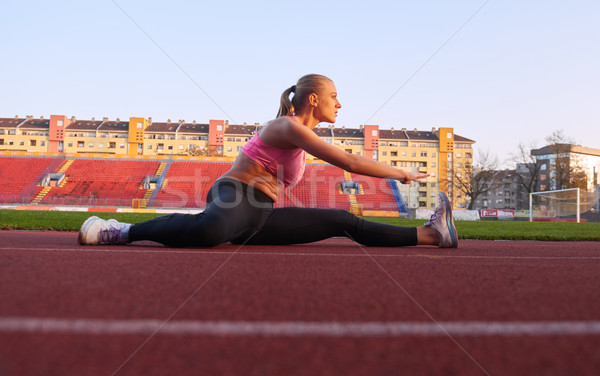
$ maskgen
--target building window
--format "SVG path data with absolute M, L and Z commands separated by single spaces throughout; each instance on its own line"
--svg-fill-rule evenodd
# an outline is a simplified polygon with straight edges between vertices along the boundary
M 34 146 L 35 148 L 36 144 L 36 140 L 30 140 L 29 144 L 30 146 Z
M 116 143 L 114 142 L 109 142 L 109 148 L 112 149 L 116 148 Z
M 137 129 L 141 129 L 143 128 L 143 124 L 142 122 L 138 122 L 137 125 Z
M 398 156 L 398 153 L 396 151 L 392 151 L 390 154 L 390 156 L 394 157 Z
M 123 149 L 125 148 L 125 144 L 120 144 L 120 148 Z
M 83 148 L 85 145 L 84 141 L 78 141 L 77 143 L 77 147 L 79 148 Z
M 94 147 L 94 143 L 92 142 L 91 141 L 88 145 L 89 148 L 93 148 Z
M 232 152 L 232 147 L 227 147 L 227 152 Z
M 164 144 L 158 144 L 157 146 L 157 150 L 158 152 L 162 152 L 164 148 Z
M 382 156 L 387 156 L 387 151 L 382 151 Z
M 60 127 L 62 127 L 64 125 L 64 121 L 62 120 L 58 120 L 57 122 L 57 126 Z
M 148 144 L 147 149 L 150 150 L 152 149 L 152 144 Z
M 378 135 L 378 131 L 376 130 L 372 130 L 372 136 L 377 137 Z
M 173 150 L 173 145 L 168 145 L 167 149 L 168 147 L 168 150 Z
M 412 157 L 416 157 L 416 152 L 412 152 L 411 155 Z

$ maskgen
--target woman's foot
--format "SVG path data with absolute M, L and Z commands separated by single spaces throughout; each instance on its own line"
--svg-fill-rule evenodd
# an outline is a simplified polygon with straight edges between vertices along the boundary
M 128 234 L 131 224 L 118 222 L 114 219 L 104 220 L 96 216 L 92 216 L 85 221 L 82 225 L 79 232 L 78 239 L 79 244 L 84 245 L 123 245 L 128 243 Z
M 453 219 L 451 205 L 445 193 L 441 192 L 438 195 L 438 205 L 430 219 L 424 226 L 433 229 L 439 240 L 439 248 L 458 248 L 458 238 Z

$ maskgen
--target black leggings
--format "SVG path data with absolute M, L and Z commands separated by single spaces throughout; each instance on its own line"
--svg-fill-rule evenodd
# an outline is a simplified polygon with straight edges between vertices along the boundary
M 264 193 L 236 180 L 224 178 L 216 181 L 207 196 L 207 208 L 200 214 L 170 214 L 147 221 L 132 225 L 129 232 L 129 241 L 149 240 L 175 247 L 212 247 L 228 242 L 235 244 L 274 245 L 296 244 L 313 242 L 337 236 L 344 236 L 366 246 L 412 246 L 417 244 L 417 230 L 413 227 L 401 227 L 364 220 L 345 210 L 295 207 L 273 208 L 273 201 Z

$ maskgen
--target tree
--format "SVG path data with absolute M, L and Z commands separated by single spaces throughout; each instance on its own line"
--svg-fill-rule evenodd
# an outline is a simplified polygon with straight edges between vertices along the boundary
M 187 148 L 184 152 L 185 155 L 191 156 L 212 157 L 224 157 L 223 153 L 219 153 L 217 148 L 213 146 L 214 147 L 198 148 L 199 147 L 193 148 Z
M 491 155 L 488 150 L 477 154 L 476 166 L 467 165 L 463 165 L 454 169 L 450 179 L 445 182 L 449 187 L 454 186 L 454 190 L 461 193 L 465 196 L 470 199 L 468 203 L 467 209 L 472 210 L 474 207 L 475 200 L 482 196 L 487 194 L 490 190 L 494 188 L 496 176 L 498 173 L 497 169 L 499 164 L 497 157 Z
M 580 188 L 581 191 L 588 191 L 588 177 L 585 170 L 582 166 L 583 165 L 582 158 L 578 155 L 571 155 L 569 174 L 568 188 Z
M 517 208 L 524 208 L 528 204 L 529 198 L 529 194 L 538 190 L 538 184 L 540 177 L 540 173 L 543 164 L 536 160 L 535 156 L 530 152 L 536 148 L 535 144 L 529 144 L 529 146 L 519 143 L 517 150 L 512 156 L 512 160 L 515 162 L 516 180 L 519 188 L 517 194 Z
M 548 188 L 556 190 L 575 188 L 579 187 L 586 190 L 588 177 L 584 168 L 581 156 L 576 153 L 574 141 L 563 134 L 561 129 L 544 138 L 548 145 L 540 149 L 533 150 L 532 154 L 536 156 L 539 163 L 544 163 L 548 166 L 549 172 L 548 178 L 550 183 Z
M 570 188 L 570 177 L 571 173 L 570 158 L 570 152 L 573 141 L 565 135 L 562 130 L 557 130 L 545 138 L 549 148 L 550 153 L 553 157 L 550 164 L 550 168 L 553 184 L 554 182 L 554 189 L 565 189 Z

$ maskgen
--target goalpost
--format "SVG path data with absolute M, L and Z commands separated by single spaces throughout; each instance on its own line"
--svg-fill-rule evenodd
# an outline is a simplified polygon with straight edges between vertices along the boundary
M 529 221 L 532 222 L 534 217 L 540 220 L 557 220 L 560 218 L 570 217 L 574 216 L 577 223 L 580 222 L 581 207 L 580 188 L 565 189 L 549 191 L 533 192 L 529 194 Z

